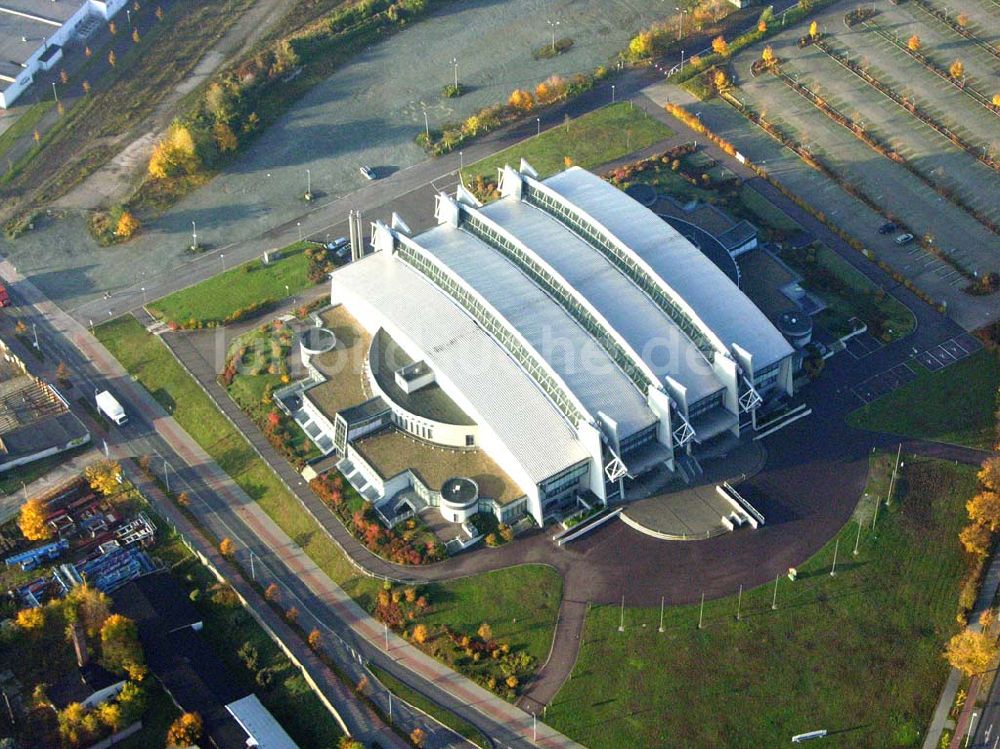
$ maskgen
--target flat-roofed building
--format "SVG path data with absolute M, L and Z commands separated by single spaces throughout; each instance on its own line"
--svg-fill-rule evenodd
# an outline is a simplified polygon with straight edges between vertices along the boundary
M 0 0 L 0 109 L 10 107 L 31 85 L 40 73 L 50 70 L 62 59 L 64 47 L 76 40 L 86 39 L 102 24 L 109 20 L 126 5 L 126 0 Z
M 373 224 L 372 253 L 332 274 L 331 302 L 346 309 L 374 342 L 365 373 L 378 407 L 367 408 L 364 420 L 349 412 L 354 424 L 371 424 L 368 411 L 377 411 L 387 424 L 429 444 L 456 446 L 454 429 L 466 430 L 466 448 L 483 450 L 524 493 L 524 509 L 539 522 L 586 490 L 604 501 L 626 490 L 625 482 L 663 464 L 673 471 L 676 460 L 746 428 L 764 402 L 793 392 L 793 349 L 764 315 L 715 264 L 663 220 L 599 177 L 575 167 L 543 181 L 524 163 L 520 171 L 505 166 L 500 175 L 501 198 L 484 207 L 461 186 L 454 197 L 439 193 L 435 210 L 438 226 L 413 237 L 401 221 Z M 422 388 L 432 386 L 436 412 L 460 414 L 447 429 L 412 416 Z M 352 436 L 346 418 L 337 448 L 348 453 Z M 399 349 L 398 366 L 386 363 L 389 348 Z M 390 387 L 388 368 L 396 374 Z

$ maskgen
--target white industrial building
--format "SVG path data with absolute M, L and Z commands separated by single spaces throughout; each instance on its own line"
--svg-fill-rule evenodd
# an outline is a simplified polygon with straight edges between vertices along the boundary
M 379 407 L 345 420 L 330 438 L 343 456 L 354 438 L 390 424 L 424 442 L 483 450 L 524 492 L 518 509 L 540 521 L 587 490 L 603 502 L 627 489 L 626 482 L 656 467 L 694 460 L 702 448 L 741 433 L 767 401 L 793 392 L 793 349 L 775 327 L 721 270 L 667 223 L 598 176 L 574 167 L 543 181 L 522 161 L 520 171 L 505 166 L 500 175 L 501 198 L 484 206 L 460 186 L 456 196 L 437 195 L 435 228 L 413 237 L 401 221 L 373 224 L 372 253 L 332 274 L 331 303 L 345 307 L 375 342 L 387 338 L 405 354 L 394 380 L 401 389 L 417 391 L 433 383 L 468 419 L 441 422 L 413 413 L 376 379 L 370 354 L 364 371 Z
M 123 8 L 129 0 L 34 0 L 0 0 L 0 109 L 8 108 L 32 84 L 38 73 L 50 70 L 62 59 L 65 46 L 73 41 L 87 38 Z

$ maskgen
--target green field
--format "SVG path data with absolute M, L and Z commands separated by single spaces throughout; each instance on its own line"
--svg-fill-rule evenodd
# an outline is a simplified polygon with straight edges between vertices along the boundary
M 296 294 L 313 285 L 307 277 L 309 263 L 304 251 L 310 243 L 303 242 L 294 244 L 281 250 L 282 258 L 266 266 L 258 259 L 243 264 L 188 288 L 177 291 L 148 305 L 149 312 L 166 321 L 172 321 L 182 325 L 191 321 L 202 323 L 219 323 L 237 311 L 253 304 L 274 304 L 292 294 Z
M 526 159 L 544 178 L 564 169 L 566 156 L 572 160 L 573 165 L 591 169 L 656 143 L 672 135 L 673 131 L 640 108 L 635 108 L 629 103 L 618 103 L 587 114 L 562 126 L 553 128 L 469 166 L 462 172 L 467 182 L 479 175 L 496 178 L 497 168 L 509 164 L 517 169 L 521 158 Z
M 798 581 L 780 578 L 776 610 L 771 609 L 774 583 L 743 593 L 741 621 L 736 621 L 737 596 L 705 603 L 704 629 L 698 630 L 699 605 L 669 608 L 664 619 L 665 633 L 658 633 L 659 608 L 625 610 L 625 633 L 618 633 L 619 607 L 614 605 L 591 609 L 576 670 L 548 709 L 547 723 L 593 749 L 634 746 L 758 748 L 786 745 L 793 734 L 825 727 L 832 733 L 822 746 L 879 748 L 918 746 L 948 669 L 941 655 L 944 641 L 955 632 L 959 583 L 969 564 L 956 539 L 965 519 L 964 503 L 976 487 L 975 469 L 908 456 L 894 504 L 879 511 L 877 540 L 870 534 L 871 501 L 858 508 L 864 528 L 858 557 L 851 554 L 859 526 L 852 520 L 840 531 L 837 576 L 830 577 L 834 540 L 798 569 Z M 879 473 L 884 474 L 895 456 L 880 456 Z
M 438 706 L 385 671 L 370 664 L 369 669 L 381 683 L 395 695 L 413 707 L 423 712 L 468 740 L 480 747 L 486 748 L 492 746 L 487 737 L 474 726 L 450 711 Z
M 305 552 L 333 580 L 364 607 L 371 611 L 379 581 L 358 574 L 346 557 L 258 456 L 156 336 L 149 335 L 133 317 L 124 317 L 97 327 L 96 335 L 129 372 L 168 410 L 172 409 L 173 417 Z M 487 616 L 497 636 L 523 646 L 541 663 L 547 657 L 559 603 L 561 589 L 558 574 L 546 567 L 522 566 L 508 570 L 431 586 L 428 591 L 430 605 L 425 621 L 475 629 Z
M 792 232 L 800 230 L 801 226 L 747 183 L 742 183 L 740 191 L 740 202 L 764 224 L 778 230 Z
M 32 132 L 48 110 L 55 106 L 54 101 L 47 101 L 38 102 L 25 109 L 20 115 L 14 124 L 0 134 L 0 156 L 4 155 L 14 144 L 20 138 L 26 134 Z
M 996 424 L 997 394 L 1000 387 L 1000 357 L 994 352 L 984 350 L 936 372 L 930 372 L 914 362 L 909 365 L 919 371 L 916 379 L 891 393 L 851 413 L 847 422 L 857 428 L 962 445 L 989 450 L 996 441 Z

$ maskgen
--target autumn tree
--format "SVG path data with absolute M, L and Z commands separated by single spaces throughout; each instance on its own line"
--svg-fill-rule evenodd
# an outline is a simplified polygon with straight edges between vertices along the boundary
M 977 476 L 980 483 L 989 490 L 996 492 L 1000 492 L 1000 457 L 992 457 L 983 462 Z
M 86 710 L 80 702 L 73 702 L 57 713 L 59 733 L 65 743 L 71 747 L 79 746 L 86 738 L 87 732 L 83 725 L 86 714 Z
M 713 84 L 716 89 L 723 92 L 728 86 L 729 82 L 724 70 L 717 70 L 713 77 Z
M 39 608 L 26 608 L 18 611 L 15 620 L 16 625 L 20 628 L 26 631 L 35 631 L 39 630 L 44 626 L 45 620 L 45 615 L 43 609 Z
M 956 21 L 959 26 L 964 28 L 968 25 L 969 21 L 968 17 L 965 13 L 961 13 L 956 17 Z
M 220 541 L 219 548 L 220 553 L 227 557 L 231 556 L 235 553 L 236 549 L 234 542 L 229 537 L 225 537 Z
M 299 617 L 299 610 L 293 606 L 286 610 L 285 617 L 288 622 L 292 624 L 296 623 Z
M 777 59 L 772 46 L 768 44 L 763 50 L 761 58 L 766 65 L 770 66 L 774 65 Z
M 60 82 L 65 85 L 69 82 L 69 75 L 65 69 L 61 69 L 59 73 Z
M 163 178 L 182 173 L 190 173 L 196 170 L 200 165 L 198 158 L 196 145 L 190 129 L 179 122 L 175 122 L 171 125 L 164 139 L 155 146 L 149 163 L 148 170 L 149 175 L 155 179 Z
M 414 641 L 419 644 L 423 644 L 426 642 L 429 635 L 429 628 L 423 623 L 415 625 L 412 636 Z
M 41 134 L 36 128 L 33 132 L 33 139 L 37 145 L 38 143 L 39 145 L 41 138 Z
M 808 33 L 809 37 L 815 40 L 819 37 L 819 30 L 817 21 L 813 20 L 809 26 Z
M 918 35 L 914 34 L 908 39 L 907 44 L 908 49 L 915 52 L 921 50 L 921 40 Z
M 81 85 L 83 90 L 84 94 L 89 94 L 91 90 L 91 85 L 88 80 L 84 80 Z
M 274 602 L 280 599 L 280 589 L 276 583 L 272 583 L 267 586 L 264 592 L 265 598 L 269 601 Z
M 949 664 L 958 669 L 969 676 L 982 672 L 987 669 L 998 654 L 998 648 L 995 640 L 985 633 L 965 629 L 950 639 L 946 647 L 944 655 Z
M 120 486 L 118 479 L 122 474 L 121 466 L 118 462 L 108 459 L 103 459 L 85 467 L 84 476 L 93 490 L 103 495 L 108 496 L 118 492 Z
M 964 549 L 969 553 L 977 556 L 984 557 L 988 555 L 990 547 L 991 537 L 991 533 L 987 527 L 977 522 L 974 522 L 963 528 L 959 535 L 959 539 Z
M 190 504 L 190 494 L 186 491 L 181 491 L 176 497 L 176 501 L 179 506 L 184 507 L 188 507 Z
M 757 28 L 758 32 L 763 33 L 767 32 L 767 24 L 765 19 L 761 18 L 758 23 Z
M 628 56 L 633 60 L 638 60 L 647 58 L 651 56 L 654 50 L 654 41 L 652 33 L 644 31 L 631 39 L 628 48 Z
M 949 75 L 956 80 L 960 80 L 964 78 L 965 72 L 964 65 L 960 60 L 956 60 L 949 66 Z
M 131 212 L 126 210 L 122 212 L 115 229 L 115 235 L 121 238 L 126 239 L 131 238 L 140 227 L 140 223 Z
M 117 56 L 114 50 L 110 50 L 107 58 L 109 64 L 113 67 L 115 67 L 117 63 Z
M 113 733 L 118 731 L 122 725 L 122 712 L 121 708 L 118 704 L 111 702 L 102 702 L 95 710 L 98 719 L 101 723 L 109 728 Z
M 992 102 L 993 106 L 998 107 L 1000 107 L 1000 93 L 997 93 L 992 96 Z
M 21 508 L 18 519 L 18 525 L 25 538 L 31 541 L 40 541 L 54 537 L 54 531 L 46 522 L 47 514 L 44 503 L 39 498 L 33 498 L 24 503 Z
M 201 737 L 203 730 L 202 718 L 198 712 L 186 712 L 179 716 L 169 727 L 166 738 L 167 746 L 187 747 L 194 746 Z
M 522 111 L 529 111 L 534 105 L 534 100 L 531 92 L 523 89 L 515 89 L 511 94 L 508 101 L 509 106 Z
M 492 628 L 490 624 L 486 622 L 482 622 L 477 631 L 478 636 L 484 641 L 488 641 L 492 640 L 493 636 Z
M 72 609 L 77 619 L 82 625 L 89 636 L 97 636 L 111 612 L 111 602 L 108 596 L 98 589 L 87 584 L 83 583 L 72 588 L 66 598 L 67 603 Z
M 322 635 L 320 631 L 314 628 L 308 633 L 307 642 L 311 649 L 318 650 L 322 644 Z
M 364 749 L 364 745 L 358 740 L 348 736 L 342 736 L 337 745 L 337 749 Z
M 144 662 L 144 657 L 138 637 L 137 627 L 134 621 L 120 614 L 111 614 L 100 628 L 101 648 L 104 664 L 110 671 L 118 673 L 127 671 L 131 673 L 136 666 L 142 666 Z
M 133 30 L 132 35 L 132 39 L 134 43 L 138 44 L 141 40 L 140 34 L 138 29 L 137 28 Z
M 67 366 L 64 361 L 60 361 L 57 366 L 56 371 L 56 379 L 62 384 L 68 383 L 70 374 Z
M 157 6 L 155 13 L 156 17 L 158 20 L 162 20 L 164 16 L 164 13 L 161 6 Z
M 415 748 L 420 749 L 425 746 L 426 739 L 426 733 L 421 728 L 417 727 L 412 730 L 409 736 L 410 741 Z
M 1000 527 L 1000 493 L 995 492 L 987 489 L 978 493 L 965 504 L 970 519 L 989 528 L 990 532 L 996 532 Z
M 712 40 L 711 45 L 713 52 L 725 56 L 728 52 L 728 43 L 722 35 L 719 35 Z
M 238 146 L 238 141 L 236 136 L 231 127 L 227 124 L 223 122 L 216 122 L 213 127 L 213 135 L 220 152 L 224 153 L 235 151 Z
M 117 31 L 117 27 L 115 22 L 111 21 L 108 25 L 109 32 L 113 35 L 116 35 Z

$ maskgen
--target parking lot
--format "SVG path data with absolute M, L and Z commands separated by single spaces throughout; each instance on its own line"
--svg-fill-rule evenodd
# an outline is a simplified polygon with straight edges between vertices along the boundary
M 914 352 L 913 359 L 930 371 L 938 371 L 978 351 L 983 345 L 971 335 L 966 334 L 948 340 L 937 346 L 923 351 Z M 861 402 L 867 404 L 889 393 L 916 378 L 918 368 L 914 368 L 908 363 L 901 363 L 885 371 L 878 373 L 851 389 Z M 853 351 L 849 345 L 848 352 L 856 358 L 863 358 Z

